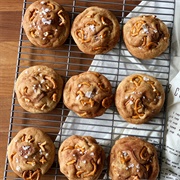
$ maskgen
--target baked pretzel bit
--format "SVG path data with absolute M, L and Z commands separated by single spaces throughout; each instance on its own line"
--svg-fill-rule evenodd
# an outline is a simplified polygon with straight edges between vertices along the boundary
M 92 99 L 88 99 L 90 100 L 80 100 L 80 101 L 83 106 L 87 106 L 85 105 L 90 104 L 91 107 L 95 106 L 94 105 L 94 100 Z
M 123 164 L 128 163 L 126 162 L 130 161 L 131 158 L 130 157 L 127 153 L 127 155 L 125 155 L 121 152 L 120 158 L 120 162 Z
M 26 134 L 23 134 L 22 138 L 21 136 L 21 141 L 24 142 L 26 137 Z
M 44 145 L 45 146 L 46 145 L 46 141 L 44 141 L 44 142 L 39 144 L 40 149 L 43 151 L 45 151 Z
M 67 165 L 71 165 L 75 163 L 76 161 L 76 159 L 72 159 L 74 160 L 70 160 L 70 161 L 65 164 Z
M 90 161 L 93 166 L 93 170 L 89 173 L 84 175 L 84 177 L 86 177 L 93 176 L 95 173 L 97 169 L 96 164 L 92 159 L 91 161 Z
M 55 8 L 54 5 L 48 2 L 47 3 L 47 7 L 48 5 L 51 9 L 52 10 L 56 9 Z
M 140 20 L 136 22 L 131 29 L 131 30 L 130 32 L 131 36 L 135 37 L 133 36 L 137 36 L 143 27 L 144 24 L 145 26 L 146 22 L 142 20 Z
M 73 150 L 74 148 L 74 146 L 65 146 L 67 147 L 63 148 L 61 152 L 67 150 Z
M 65 24 L 65 20 L 63 16 L 61 15 L 63 12 L 63 10 L 60 10 L 58 13 L 58 15 L 61 19 L 61 21 L 59 25 L 59 26 L 63 26 L 61 25 Z
M 33 135 L 29 135 L 26 141 L 26 142 L 30 142 L 31 144 L 35 139 L 31 136 Z
M 37 9 L 32 9 L 34 10 L 30 12 L 30 15 L 29 20 L 32 22 L 35 17 L 35 16 Z
M 155 92 L 157 96 L 160 96 L 160 93 L 156 88 L 153 81 L 147 81 L 148 84 L 150 84 L 153 90 L 153 92 Z
M 149 42 L 146 46 L 146 48 L 150 49 L 153 48 L 157 47 L 157 43 L 153 42 Z
M 42 156 L 42 158 L 40 160 L 41 163 L 44 164 L 48 161 L 45 159 L 45 156 Z
M 10 156 L 11 161 L 13 158 L 16 153 L 17 152 L 13 152 Z
M 101 49 L 105 50 L 108 48 L 105 46 L 99 46 L 97 47 L 92 48 L 93 51 L 103 50 Z
M 141 101 L 139 97 L 137 100 L 136 98 L 134 110 L 136 115 L 140 118 L 144 116 L 146 114 L 144 113 L 143 112 L 143 104 L 142 106 Z M 134 117 L 135 119 L 135 116 Z
M 55 92 L 52 96 L 52 99 L 55 103 L 57 100 L 57 94 Z
M 53 89 L 55 89 L 57 86 L 53 78 L 49 77 L 50 76 L 45 76 L 45 79 L 49 80 L 52 84 L 53 85 Z
M 83 112 L 85 113 L 77 113 L 82 117 L 86 117 L 87 113 L 88 112 Z
M 26 94 L 27 93 L 28 87 L 26 87 L 23 89 L 23 93 Z
M 37 171 L 32 171 L 28 170 L 23 172 L 22 176 L 24 180 L 40 180 L 41 172 L 41 170 L 39 169 L 35 170 Z
M 80 170 L 76 172 L 76 176 L 79 178 L 82 176 L 80 175 L 86 171 L 84 171 Z
M 142 160 L 149 161 L 151 157 L 153 154 L 149 154 L 146 146 L 144 146 L 140 152 L 140 155 L 139 155 Z
M 102 16 L 101 19 L 102 24 L 106 26 L 110 26 L 112 23 L 109 19 Z M 105 19 L 106 19 L 110 22 L 108 24 Z
M 35 34 L 36 30 L 31 30 L 30 33 L 30 35 L 34 38 L 38 37 L 37 36 L 36 32 Z
M 81 98 L 85 96 L 85 95 L 82 91 L 78 90 L 80 91 L 77 91 L 77 95 L 80 95 L 81 97 Z
M 77 31 L 76 29 L 75 34 L 82 43 L 87 43 L 91 41 L 91 39 L 86 39 L 85 41 L 85 35 L 83 30 L 81 29 L 78 30 Z
M 91 84 L 87 82 L 82 82 L 80 85 L 80 86 L 85 85 L 89 87 L 91 86 Z
M 125 106 L 131 102 L 134 102 L 134 98 L 132 97 L 131 96 L 127 102 L 126 100 Z
M 85 24 L 85 26 L 90 26 L 91 25 L 98 26 L 99 25 L 96 21 L 92 20 L 94 21 L 90 21 Z
M 42 112 L 43 111 L 47 105 L 45 104 L 44 103 L 41 107 Z
M 25 99 L 24 98 L 25 102 L 30 102 L 30 99 L 26 98 Z
M 36 164 L 35 160 L 31 161 L 27 161 L 26 163 L 32 166 L 35 166 Z
M 130 82 L 134 83 L 136 86 L 136 87 L 139 86 L 140 86 L 140 85 L 143 80 L 142 76 L 135 76 L 135 78 L 134 76 Z
M 103 84 L 104 83 L 97 83 L 98 87 L 103 91 L 106 92 L 110 91 L 109 90 L 108 86 L 106 89 Z
M 85 151 L 85 147 L 80 147 L 80 146 L 76 144 L 75 147 L 75 149 L 77 149 L 81 151 L 83 154 Z

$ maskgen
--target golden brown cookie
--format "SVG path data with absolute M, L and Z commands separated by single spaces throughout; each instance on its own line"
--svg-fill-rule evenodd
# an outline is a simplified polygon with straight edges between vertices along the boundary
M 137 124 L 141 124 L 146 122 L 153 117 L 159 113 L 164 103 L 165 97 L 164 89 L 163 88 L 160 82 L 155 78 L 149 75 L 143 74 L 133 74 L 131 75 L 126 77 L 118 86 L 115 97 L 115 104 L 120 115 L 126 120 L 131 123 Z
M 63 81 L 61 77 L 52 69 L 46 66 L 36 65 L 38 66 L 33 66 L 24 70 L 19 76 L 17 80 L 15 85 L 15 89 L 18 101 L 22 108 L 32 113 L 46 113 L 50 111 L 55 108 L 61 97 L 63 88 Z
M 8 155 L 9 164 L 10 164 L 12 170 L 20 177 L 21 177 L 26 180 L 39 180 L 42 175 L 45 174 L 52 165 L 54 161 L 55 153 L 55 147 L 50 137 L 39 129 L 31 127 L 28 127 L 23 129 L 19 131 L 9 144 L 7 153 Z
M 75 18 L 72 26 L 71 33 L 72 36 L 75 42 L 81 51 L 87 54 L 94 54 L 92 55 L 98 54 L 105 53 L 109 51 L 116 45 L 119 40 L 120 34 L 120 28 L 119 23 L 117 19 L 113 13 L 105 9 L 98 7 L 94 6 L 86 9 Z
M 67 82 L 64 89 L 63 96 L 64 103 L 69 109 L 73 111 L 78 115 L 82 117 L 91 118 L 102 115 L 106 110 L 108 108 L 109 108 L 113 100 L 112 89 L 111 85 L 109 81 L 106 77 L 99 73 L 90 71 L 86 71 L 88 72 L 80 73 L 82 74 L 72 76 Z
M 59 46 L 63 44 L 66 40 L 67 39 L 70 32 L 70 21 L 69 16 L 65 10 L 59 4 L 52 0 L 38 0 L 31 4 L 27 9 L 24 16 L 23 23 L 24 30 L 30 42 L 36 46 L 46 48 L 54 48 Z
M 104 165 L 105 159 L 105 153 L 103 149 L 96 141 L 93 137 L 89 136 L 81 136 L 73 135 L 66 139 L 61 145 L 58 153 L 58 157 L 60 166 L 60 171 L 70 180 L 97 180 L 100 175 L 102 171 Z
M 112 147 L 110 155 L 110 166 L 109 173 L 112 180 L 141 180 L 143 179 L 156 180 L 158 176 L 159 172 L 159 165 L 158 161 L 157 152 L 154 146 L 148 142 L 142 139 L 135 137 L 126 137 L 120 139 L 116 141 L 114 146 Z
M 164 52 L 167 48 L 169 44 L 169 32 L 167 26 L 159 19 L 154 15 L 141 15 L 143 16 L 134 17 L 129 20 L 124 26 L 123 31 L 123 37 L 127 48 L 132 55 L 140 59 L 150 59 L 158 56 Z

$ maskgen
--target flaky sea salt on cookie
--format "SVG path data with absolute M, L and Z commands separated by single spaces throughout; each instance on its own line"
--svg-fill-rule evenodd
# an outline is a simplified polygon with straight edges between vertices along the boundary
M 45 174 L 49 169 L 53 163 L 54 162 L 55 152 L 55 147 L 52 141 L 48 135 L 39 129 L 33 127 L 29 127 L 19 131 L 9 144 L 7 153 L 10 166 L 15 173 L 20 177 L 21 177 L 26 180 L 39 180 L 43 174 Z
M 82 74 L 72 76 L 67 82 L 64 88 L 63 97 L 64 104 L 71 110 L 75 112 L 78 116 L 87 118 L 91 118 L 102 115 L 110 106 L 113 100 L 112 89 L 111 85 L 108 79 L 103 75 L 97 72 L 87 71 L 88 72 L 80 73 Z
M 61 45 L 65 42 L 68 37 L 70 30 L 70 21 L 69 16 L 62 6 L 60 5 L 56 2 L 52 0 L 38 0 L 31 4 L 27 9 L 24 16 L 23 21 L 23 27 L 28 38 L 30 42 L 36 46 L 40 47 L 49 48 L 53 48 L 57 47 Z
M 87 54 L 94 54 L 92 55 L 98 54 L 105 53 L 109 51 L 116 45 L 119 40 L 120 34 L 120 27 L 119 23 L 117 19 L 113 13 L 106 9 L 94 6 L 86 9 L 75 18 L 71 29 L 71 34 L 79 49 L 83 52 Z
M 61 97 L 63 88 L 63 81 L 60 75 L 57 74 L 53 69 L 46 66 L 38 65 L 37 66 L 33 66 L 24 70 L 19 76 L 15 84 L 15 90 L 17 98 L 18 101 L 22 108 L 32 113 L 46 113 L 54 109 L 58 103 Z
M 163 53 L 167 48 L 169 44 L 169 32 L 167 26 L 159 19 L 156 16 L 152 15 L 144 15 L 140 16 L 131 18 L 124 26 L 123 29 L 123 36 L 125 44 L 130 53 L 134 56 L 140 59 L 151 59 L 156 57 Z
M 96 141 L 93 137 L 89 136 L 83 136 L 73 135 L 66 139 L 61 145 L 58 154 L 58 158 L 60 166 L 60 171 L 70 180 L 97 180 L 100 175 L 103 169 L 104 164 L 105 160 L 105 153 L 103 149 Z
M 115 96 L 115 104 L 120 115 L 127 121 L 131 123 L 137 124 L 141 124 L 146 122 L 159 113 L 163 106 L 165 98 L 165 95 L 164 90 L 160 82 L 155 78 L 149 75 L 143 74 L 133 74 L 129 76 L 128 76 L 122 80 L 122 82 L 118 85 Z
M 114 146 L 112 147 L 110 155 L 110 163 L 109 167 L 110 167 L 109 171 L 110 177 L 114 180 L 156 180 L 158 176 L 159 172 L 159 166 L 157 153 L 156 149 L 153 145 L 146 141 L 142 139 L 135 137 L 125 137 L 116 141 Z

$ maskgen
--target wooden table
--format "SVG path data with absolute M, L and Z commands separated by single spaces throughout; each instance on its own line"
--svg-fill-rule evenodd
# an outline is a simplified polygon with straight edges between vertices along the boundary
M 14 83 L 14 78 L 17 58 L 18 48 L 19 33 L 20 29 L 21 19 L 23 0 L 1 0 L 0 3 L 0 179 L 3 179 L 3 175 L 5 158 L 6 154 L 7 146 L 8 131 L 9 125 L 10 113 Z M 129 2 L 138 4 L 141 1 L 132 1 L 132 0 Z M 129 8 L 133 8 L 135 7 L 131 7 Z
M 0 3 L 0 179 L 3 179 L 4 164 L 5 160 L 7 145 L 8 130 L 9 126 L 10 112 L 12 95 L 14 83 L 15 68 L 16 66 L 18 47 L 19 33 L 21 20 L 22 4 L 23 0 L 6 0 L 8 1 L 1 0 Z

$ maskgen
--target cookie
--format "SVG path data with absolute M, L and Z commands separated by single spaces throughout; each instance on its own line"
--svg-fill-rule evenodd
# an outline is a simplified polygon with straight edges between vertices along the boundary
M 70 31 L 70 21 L 69 16 L 62 6 L 52 0 L 38 0 L 31 4 L 26 10 L 23 20 L 23 27 L 27 37 L 32 44 L 38 47 L 47 48 L 53 48 L 61 46 L 66 40 L 68 38 Z
M 64 89 L 63 96 L 63 100 L 66 107 L 75 112 L 78 116 L 82 117 L 91 118 L 102 115 L 110 106 L 113 100 L 112 89 L 111 85 L 109 81 L 106 77 L 99 73 L 90 71 L 86 71 L 88 72 L 80 73 L 82 74 L 72 76 L 67 82 Z
M 75 42 L 80 50 L 85 53 L 94 55 L 97 54 L 105 53 L 111 50 L 116 45 L 119 40 L 120 36 L 120 26 L 118 21 L 114 14 L 111 12 L 109 10 L 94 6 L 93 6 L 84 10 L 83 12 L 76 16 L 72 25 L 71 32 L 71 34 Z
M 157 153 L 156 149 L 153 145 L 146 141 L 142 139 L 135 137 L 125 137 L 116 141 L 114 146 L 112 147 L 110 155 L 110 163 L 109 168 L 110 166 L 109 173 L 110 177 L 114 180 L 123 180 L 127 179 L 130 180 L 141 180 L 143 179 L 156 180 L 158 176 L 159 172 L 159 166 Z
M 151 59 L 156 57 L 163 53 L 167 48 L 169 44 L 169 37 L 170 37 L 168 29 L 166 25 L 159 19 L 154 15 L 144 15 L 140 16 L 131 18 L 124 26 L 123 29 L 123 36 L 125 44 L 130 53 L 134 56 L 140 59 Z
M 133 74 L 129 76 L 128 76 L 122 80 L 122 82 L 118 85 L 115 96 L 115 104 L 120 115 L 127 121 L 131 123 L 137 124 L 141 124 L 146 122 L 159 113 L 163 106 L 165 98 L 165 95 L 164 90 L 160 82 L 155 78 L 149 75 L 143 74 Z
M 17 99 L 22 108 L 32 113 L 46 113 L 54 109 L 58 103 L 61 97 L 63 88 L 63 81 L 61 77 L 52 69 L 46 66 L 38 65 L 37 66 L 33 66 L 24 70 L 19 76 L 16 82 L 15 87 L 15 88 Z
M 39 180 L 41 176 L 47 172 L 52 165 L 54 161 L 55 153 L 55 147 L 50 137 L 45 133 L 39 129 L 33 127 L 29 127 L 23 129 L 18 132 L 14 138 L 13 138 L 8 147 L 8 152 L 7 152 L 9 164 L 12 170 L 20 177 L 26 180 Z
M 61 145 L 58 153 L 58 157 L 60 166 L 60 171 L 70 180 L 97 180 L 100 175 L 102 171 L 104 165 L 105 159 L 105 153 L 103 149 L 96 141 L 93 137 L 89 136 L 83 136 L 73 135 L 66 139 Z

